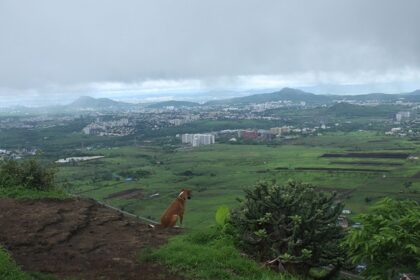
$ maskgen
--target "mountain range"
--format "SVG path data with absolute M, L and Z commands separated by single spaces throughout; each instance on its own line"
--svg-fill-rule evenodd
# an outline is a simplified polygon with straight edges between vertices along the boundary
M 157 109 L 167 107 L 195 107 L 203 105 L 233 105 L 244 105 L 256 103 L 275 102 L 279 101 L 304 102 L 309 105 L 331 104 L 338 101 L 348 101 L 365 102 L 370 101 L 382 103 L 391 103 L 399 100 L 409 102 L 420 102 L 420 89 L 409 93 L 393 94 L 376 93 L 356 95 L 327 95 L 315 94 L 292 88 L 284 88 L 278 91 L 269 93 L 256 94 L 240 97 L 208 101 L 203 104 L 189 101 L 182 101 L 174 100 L 158 102 L 150 104 L 136 104 L 117 101 L 107 98 L 96 98 L 85 96 L 79 98 L 66 107 L 72 109 L 130 109 L 142 107 Z

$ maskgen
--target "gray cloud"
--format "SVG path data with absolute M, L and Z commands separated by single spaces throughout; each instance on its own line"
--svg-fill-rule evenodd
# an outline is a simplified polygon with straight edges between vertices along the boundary
M 131 1 L 87 0 L 58 1 L 54 0 L 0 0 L 0 88 L 16 91 L 37 90 L 41 92 L 47 88 L 57 88 L 99 82 L 112 82 L 133 83 L 150 79 L 197 79 L 207 81 L 217 79 L 228 80 L 232 77 L 248 75 L 290 75 L 308 72 L 347 73 L 373 72 L 377 74 L 404 69 L 420 70 L 420 33 L 418 16 L 420 1 L 416 0 L 321 0 L 315 1 L 283 0 L 213 0 L 209 1 L 181 0 Z

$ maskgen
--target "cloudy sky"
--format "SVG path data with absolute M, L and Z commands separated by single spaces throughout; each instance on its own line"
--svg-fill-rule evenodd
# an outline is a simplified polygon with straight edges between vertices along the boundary
M 260 91 L 280 88 L 284 86 L 306 88 L 318 93 L 351 93 L 375 91 L 390 92 L 409 91 L 420 87 L 420 32 L 419 23 L 420 1 L 416 0 L 305 0 L 210 0 L 155 0 L 151 1 L 127 0 L 75 0 L 67 1 L 45 0 L 0 0 L 0 103 L 35 99 L 47 102 L 69 100 L 81 95 L 104 96 L 128 100 L 142 99 L 146 100 L 184 97 L 213 98 L 228 92 Z

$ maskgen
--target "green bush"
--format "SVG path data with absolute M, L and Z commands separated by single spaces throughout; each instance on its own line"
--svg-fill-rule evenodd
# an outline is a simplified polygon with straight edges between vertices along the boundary
M 22 187 L 30 189 L 41 190 L 49 190 L 54 188 L 55 169 L 51 168 L 47 168 L 34 159 L 22 161 L 8 160 L 0 163 L 0 188 L 11 188 Z
M 325 193 L 316 190 L 310 185 L 291 181 L 282 186 L 265 182 L 260 182 L 253 188 L 245 191 L 245 199 L 241 201 L 241 207 L 232 211 L 230 221 L 235 231 L 239 246 L 258 259 L 266 261 L 276 259 L 280 262 L 280 267 L 290 272 L 307 275 L 311 267 L 318 267 L 332 264 L 339 268 L 340 262 L 339 241 L 344 236 L 338 222 L 338 217 L 342 210 L 342 205 L 338 203 L 335 193 Z
M 363 263 L 367 264 L 367 268 L 363 273 L 370 279 L 390 279 L 395 276 L 400 272 L 414 272 L 420 274 L 420 206 L 418 202 L 409 200 L 398 201 L 389 198 L 385 198 L 374 205 L 368 213 L 360 215 L 358 219 L 361 223 L 363 227 L 353 229 L 346 237 L 344 244 L 346 250 L 355 264 L 359 263 Z

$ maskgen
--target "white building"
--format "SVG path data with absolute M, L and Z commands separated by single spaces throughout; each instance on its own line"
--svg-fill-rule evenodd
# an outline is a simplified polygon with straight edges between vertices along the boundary
M 215 143 L 215 139 L 214 135 L 210 134 L 182 134 L 181 138 L 182 142 L 183 143 L 190 144 L 194 147 L 196 147 L 202 145 L 206 145 L 213 144 Z
M 404 118 L 410 118 L 410 112 L 408 111 L 403 111 L 398 113 L 397 113 L 395 117 L 397 122 L 401 122 Z

